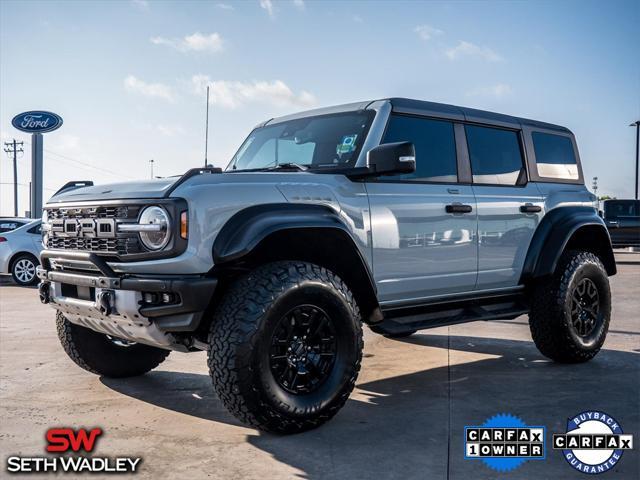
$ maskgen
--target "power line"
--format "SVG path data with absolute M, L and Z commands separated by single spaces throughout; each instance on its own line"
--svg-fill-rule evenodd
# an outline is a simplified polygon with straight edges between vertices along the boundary
M 14 216 L 17 217 L 18 215 L 18 204 L 17 181 L 17 157 L 18 153 L 22 154 L 24 151 L 23 146 L 25 142 L 17 142 L 14 138 L 11 142 L 4 142 L 5 147 L 4 150 L 7 154 L 12 155 L 13 159 L 14 197 Z
M 135 180 L 136 178 L 124 174 L 100 167 L 95 166 L 87 163 L 68 156 L 53 151 L 48 149 L 44 149 L 44 151 L 55 156 L 59 157 L 68 161 L 74 162 L 89 168 L 118 177 L 124 177 L 128 179 Z M 31 143 L 27 141 L 26 143 Z

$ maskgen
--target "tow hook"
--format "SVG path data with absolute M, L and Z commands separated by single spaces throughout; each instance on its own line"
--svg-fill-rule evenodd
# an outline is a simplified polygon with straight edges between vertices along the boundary
M 96 304 L 98 309 L 102 314 L 107 316 L 111 314 L 113 309 L 112 305 L 113 305 L 114 296 L 112 291 L 106 290 L 102 290 L 98 295 L 96 299 Z
M 39 295 L 40 299 L 43 304 L 47 304 L 50 303 L 50 282 L 43 281 L 39 283 L 38 287 Z

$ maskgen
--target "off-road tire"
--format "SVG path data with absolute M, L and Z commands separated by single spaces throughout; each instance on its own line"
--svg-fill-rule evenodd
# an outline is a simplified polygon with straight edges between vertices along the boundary
M 563 363 L 577 363 L 589 361 L 599 352 L 605 340 L 610 320 L 611 308 L 611 295 L 607 273 L 600 259 L 592 252 L 570 250 L 562 254 L 552 277 L 534 287 L 529 316 L 529 325 L 534 342 L 541 353 L 552 360 Z M 579 283 L 587 277 L 597 288 L 600 305 L 598 319 L 592 332 L 586 337 L 579 336 L 571 325 L 571 297 Z
M 229 288 L 216 311 L 210 328 L 208 365 L 216 393 L 230 412 L 244 423 L 262 430 L 277 433 L 297 433 L 317 427 L 332 418 L 343 406 L 354 387 L 361 364 L 363 341 L 360 313 L 351 291 L 339 277 L 325 268 L 306 262 L 272 262 L 260 267 L 238 280 Z M 294 394 L 286 391 L 277 381 L 270 368 L 269 349 L 272 345 L 277 325 L 290 309 L 303 305 L 317 305 L 331 314 L 331 322 L 336 326 L 337 356 L 327 379 L 314 391 L 303 394 Z
M 141 375 L 153 369 L 163 362 L 169 354 L 168 350 L 137 343 L 125 347 L 117 345 L 105 335 L 72 323 L 63 316 L 62 312 L 57 312 L 56 322 L 58 336 L 65 352 L 78 366 L 92 373 L 113 378 L 131 377 Z
M 39 265 L 39 261 L 34 255 L 27 253 L 21 253 L 12 260 L 10 271 L 13 279 L 16 284 L 20 286 L 30 286 L 34 285 L 38 282 L 38 278 L 35 272 L 35 268 Z M 29 271 L 33 270 L 33 275 L 30 279 L 26 280 L 23 278 L 19 278 L 22 276 L 18 270 L 19 267 L 23 267 L 29 265 Z

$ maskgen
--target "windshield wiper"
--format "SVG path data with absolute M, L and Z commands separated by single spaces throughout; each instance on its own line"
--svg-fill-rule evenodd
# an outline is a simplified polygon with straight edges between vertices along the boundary
M 269 171 L 283 169 L 296 169 L 300 171 L 307 171 L 309 167 L 292 162 L 285 162 L 287 163 L 282 163 L 275 165 L 271 167 L 265 167 L 264 169 L 265 171 Z

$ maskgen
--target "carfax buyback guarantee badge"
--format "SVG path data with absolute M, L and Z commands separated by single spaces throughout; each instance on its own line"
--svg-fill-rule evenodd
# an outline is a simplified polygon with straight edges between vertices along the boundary
M 593 474 L 603 473 L 612 469 L 620 460 L 624 450 L 629 450 L 633 448 L 633 436 L 629 434 L 624 434 L 621 426 L 614 418 L 607 414 L 599 411 L 585 411 L 567 420 L 566 434 L 553 434 L 553 449 L 561 450 L 566 461 L 575 469 L 584 473 Z
M 465 426 L 465 459 L 474 460 L 481 460 L 489 467 L 497 471 L 504 472 L 512 470 L 518 467 L 527 460 L 545 460 L 545 426 L 528 426 L 519 418 L 510 414 L 500 414 L 486 420 L 481 426 Z

